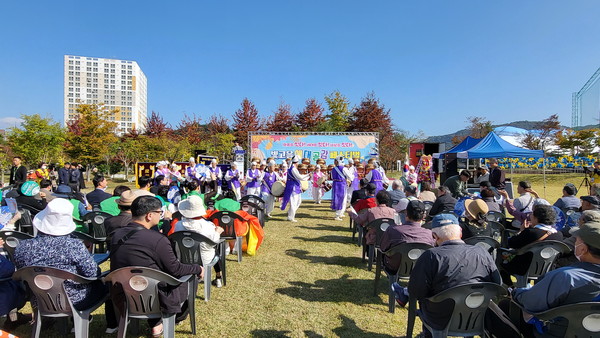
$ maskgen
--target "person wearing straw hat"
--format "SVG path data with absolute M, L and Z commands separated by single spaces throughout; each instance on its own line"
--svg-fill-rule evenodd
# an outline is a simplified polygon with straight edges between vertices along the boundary
M 300 160 L 299 156 L 295 155 L 292 159 L 292 165 L 287 172 L 287 179 L 281 206 L 281 210 L 285 210 L 289 203 L 289 206 L 287 220 L 293 222 L 298 222 L 295 219 L 295 215 L 301 203 L 301 181 L 305 181 L 309 179 L 310 175 L 302 175 L 298 170 L 298 164 Z
M 465 202 L 465 214 L 467 221 L 460 223 L 462 231 L 462 238 L 465 239 L 477 236 L 483 236 L 492 237 L 492 228 L 487 224 L 486 215 L 489 211 L 488 204 L 482 199 L 467 199 Z
M 258 162 L 251 162 L 251 168 L 247 170 L 246 177 L 247 184 L 246 187 L 246 195 L 254 195 L 259 196 L 261 188 L 261 176 L 259 171 L 257 168 Z
M 190 231 L 198 233 L 206 237 L 214 242 L 219 242 L 220 236 L 224 229 L 205 219 L 206 211 L 204 204 L 201 198 L 197 196 L 192 196 L 178 203 L 179 211 L 183 217 L 175 225 L 175 232 L 180 231 Z M 215 248 L 207 243 L 203 242 L 200 245 L 200 253 L 203 266 L 210 263 L 215 259 L 219 260 Z M 216 278 L 211 283 L 218 288 L 222 287 L 221 271 L 220 264 L 215 264 L 214 267 L 216 274 Z
M 74 206 L 66 199 L 58 198 L 48 203 L 45 209 L 36 215 L 33 220 L 33 226 L 38 230 L 38 235 L 34 238 L 21 241 L 15 250 L 14 255 L 15 265 L 19 268 L 31 266 L 45 266 L 60 269 L 86 277 L 97 277 L 100 271 L 92 256 L 81 241 L 69 235 L 77 228 L 72 217 Z M 84 310 L 104 297 L 109 290 L 102 281 L 98 280 L 89 284 L 80 284 L 68 281 L 64 285 L 65 290 L 76 310 Z M 111 303 L 107 302 L 105 306 L 108 329 L 112 330 L 118 326 Z
M 335 166 L 331 172 L 332 180 L 332 192 L 331 209 L 335 211 L 335 220 L 341 221 L 344 216 L 344 210 L 346 209 L 346 205 L 348 197 L 347 192 L 348 184 L 347 186 L 347 181 L 351 181 L 354 179 L 348 171 L 344 166 L 346 160 L 342 157 L 340 157 L 335 160 Z

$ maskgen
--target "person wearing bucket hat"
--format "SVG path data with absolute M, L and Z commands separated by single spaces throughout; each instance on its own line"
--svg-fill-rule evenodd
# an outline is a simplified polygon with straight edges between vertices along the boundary
M 183 217 L 175 225 L 175 231 L 192 231 L 200 234 L 215 242 L 219 242 L 220 236 L 224 229 L 215 225 L 214 223 L 205 219 L 206 211 L 204 204 L 201 198 L 197 196 L 192 196 L 178 203 L 179 211 Z M 208 264 L 218 257 L 215 248 L 207 243 L 203 242 L 200 245 L 200 253 L 203 264 Z M 215 264 L 214 268 L 216 273 L 216 278 L 211 282 L 217 287 L 222 287 L 221 270 L 219 264 Z
M 548 272 L 532 286 L 527 288 L 517 288 L 511 291 L 512 301 L 516 302 L 523 311 L 523 317 L 532 317 L 530 313 L 544 312 L 550 309 L 569 304 L 597 301 L 600 299 L 600 222 L 590 221 L 581 225 L 578 230 L 573 231 L 572 235 L 576 238 L 574 253 L 579 262 L 566 267 L 559 268 Z M 565 329 L 568 327 L 560 320 L 546 322 L 545 333 L 554 337 L 566 337 Z M 534 333 L 535 327 L 521 319 L 519 330 L 524 333 Z M 492 333 L 500 333 L 503 326 L 501 321 L 495 321 L 500 326 L 492 325 Z M 507 313 L 509 308 L 507 301 L 506 304 L 500 303 L 500 307 Z M 535 323 L 536 319 L 531 319 L 527 322 Z
M 426 251 L 420 256 L 413 268 L 407 289 L 403 289 L 395 283 L 394 290 L 400 301 L 408 298 L 407 294 L 419 300 L 420 308 L 428 320 L 428 324 L 437 329 L 442 329 L 451 317 L 452 307 L 444 306 L 427 301 L 427 298 L 455 286 L 473 283 L 488 282 L 500 284 L 501 279 L 492 256 L 482 247 L 475 245 L 467 245 L 461 239 L 461 229 L 455 216 L 451 214 L 439 214 L 432 219 L 431 230 L 437 246 Z M 423 332 L 427 333 L 425 326 Z
M 58 198 L 48 203 L 47 207 L 35 216 L 33 220 L 33 226 L 38 230 L 38 235 L 34 238 L 21 241 L 15 250 L 14 255 L 15 264 L 19 269 L 30 266 L 46 266 L 68 271 L 86 277 L 97 277 L 100 271 L 91 254 L 81 240 L 68 236 L 77 228 L 72 217 L 74 206 L 66 199 Z M 64 285 L 65 290 L 76 310 L 83 310 L 104 297 L 107 293 L 108 289 L 101 280 L 87 284 L 80 284 L 68 281 Z M 108 328 L 114 328 L 118 326 L 111 303 L 107 303 L 105 306 Z
M 135 266 L 148 267 L 162 271 L 176 278 L 191 274 L 203 276 L 203 268 L 196 264 L 183 264 L 177 259 L 170 242 L 165 235 L 151 229 L 159 224 L 163 212 L 160 200 L 151 196 L 139 196 L 131 203 L 132 220 L 127 226 L 119 228 L 113 232 L 110 241 L 110 270 L 114 271 L 120 268 Z M 161 307 L 165 313 L 177 313 L 176 322 L 181 321 L 187 317 L 187 305 L 188 283 L 183 283 L 177 286 L 167 286 L 158 290 Z M 159 318 L 148 320 L 149 325 L 152 329 L 152 333 L 161 333 L 162 325 Z
M 488 206 L 484 200 L 480 199 L 467 199 L 465 202 L 465 215 L 466 219 L 460 223 L 462 230 L 462 238 L 464 239 L 476 236 L 485 236 L 492 237 L 492 231 L 486 219 L 486 215 L 489 210 Z
M 288 170 L 286 175 L 282 175 L 285 177 L 286 183 L 282 200 L 281 207 L 280 205 L 281 210 L 285 210 L 289 203 L 289 206 L 287 220 L 291 222 L 296 222 L 295 217 L 296 213 L 302 202 L 301 197 L 302 190 L 301 189 L 301 181 L 306 181 L 310 178 L 310 174 L 300 174 L 298 167 L 298 162 L 300 161 L 300 157 L 295 154 L 292 160 L 292 164 Z

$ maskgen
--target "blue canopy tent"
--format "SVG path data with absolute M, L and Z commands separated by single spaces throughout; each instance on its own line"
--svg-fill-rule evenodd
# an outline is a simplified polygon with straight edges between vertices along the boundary
M 482 139 L 474 146 L 466 150 L 458 152 L 457 157 L 460 158 L 509 158 L 526 157 L 541 158 L 545 156 L 543 150 L 532 150 L 515 146 L 506 141 L 493 132 L 490 132 L 486 137 Z
M 445 154 L 457 153 L 468 150 L 469 149 L 476 145 L 481 139 L 476 139 L 470 136 L 467 136 L 463 141 L 449 150 L 445 152 L 439 153 L 433 153 L 432 157 L 435 158 L 444 158 Z

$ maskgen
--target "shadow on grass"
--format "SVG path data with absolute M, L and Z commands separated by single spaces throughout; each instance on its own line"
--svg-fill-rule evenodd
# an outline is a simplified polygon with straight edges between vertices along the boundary
M 254 337 L 291 337 L 287 334 L 291 333 L 288 331 L 268 330 L 255 330 L 251 331 L 251 336 Z
M 302 300 L 314 302 L 330 302 L 341 303 L 346 302 L 358 305 L 373 304 L 380 304 L 379 298 L 373 297 L 372 294 L 373 280 L 359 279 L 349 279 L 349 275 L 347 273 L 339 278 L 327 280 L 316 280 L 314 284 L 297 281 L 288 282 L 292 285 L 289 287 L 276 289 L 277 293 Z
M 350 267 L 361 268 L 365 265 L 360 257 L 333 256 L 329 257 L 321 256 L 310 256 L 308 251 L 304 250 L 296 249 L 289 249 L 285 251 L 287 255 L 301 259 L 310 261 L 310 263 L 320 263 L 330 265 L 336 265 Z
M 342 322 L 340 327 L 333 329 L 333 331 L 337 336 L 342 337 L 346 337 L 350 336 L 355 337 L 384 338 L 395 337 L 391 335 L 365 331 L 357 326 L 355 320 L 345 316 L 341 315 L 340 314 L 340 318 Z
M 351 243 L 352 241 L 351 237 L 347 236 L 329 235 L 325 236 L 317 237 L 300 237 L 296 236 L 291 238 L 295 239 L 300 240 L 307 242 L 319 242 L 330 243 L 334 242 L 341 243 Z
M 310 230 L 325 231 L 345 232 L 349 232 L 351 231 L 348 226 L 334 226 L 323 224 L 318 224 L 315 226 L 308 226 L 302 225 L 297 227 Z

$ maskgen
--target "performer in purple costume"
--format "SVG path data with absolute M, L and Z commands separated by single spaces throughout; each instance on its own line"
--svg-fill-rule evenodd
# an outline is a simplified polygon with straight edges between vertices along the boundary
M 241 198 L 241 194 L 240 189 L 241 185 L 239 181 L 239 172 L 237 169 L 237 165 L 234 161 L 231 165 L 231 169 L 227 171 L 225 176 L 225 180 L 229 182 L 229 189 L 233 190 L 236 196 L 237 201 Z
M 276 163 L 272 159 L 268 164 L 268 166 L 264 173 L 262 184 L 261 198 L 265 201 L 265 212 L 268 217 L 271 217 L 271 213 L 274 207 L 274 203 L 275 197 L 271 193 L 271 189 L 274 182 L 277 181 L 278 177 L 277 173 L 274 170 Z
M 246 190 L 246 195 L 252 195 L 259 196 L 261 188 L 261 176 L 259 170 L 257 169 L 257 165 L 256 161 L 251 163 L 251 167 L 248 171 L 247 169 L 246 178 L 247 183 L 246 187 L 247 191 Z
M 221 182 L 222 174 L 221 170 L 217 165 L 217 160 L 213 158 L 209 167 L 208 166 L 207 181 L 211 190 L 216 189 L 218 194 L 221 194 Z M 213 177 L 214 175 L 214 180 L 217 182 L 213 182 Z
M 331 209 L 336 212 L 335 220 L 342 220 L 342 217 L 344 217 L 344 211 L 346 207 L 347 195 L 347 180 L 351 180 L 351 175 L 348 171 L 344 166 L 345 159 L 341 157 L 335 160 L 335 166 L 331 172 L 332 180 L 333 180 L 332 187 L 332 194 Z
M 365 178 L 369 180 L 370 183 L 374 183 L 377 187 L 375 195 L 376 194 L 381 190 L 384 190 L 383 183 L 388 183 L 387 178 L 380 168 L 378 162 L 375 162 L 375 168 L 368 173 L 365 177 Z
M 290 207 L 288 210 L 288 216 L 287 220 L 293 222 L 297 222 L 295 219 L 295 214 L 301 203 L 301 189 L 300 180 L 309 180 L 309 175 L 301 175 L 297 169 L 298 163 L 300 160 L 299 156 L 295 155 L 292 160 L 292 165 L 288 171 L 287 175 L 287 179 L 281 206 L 281 210 L 285 210 L 286 206 L 290 203 Z

